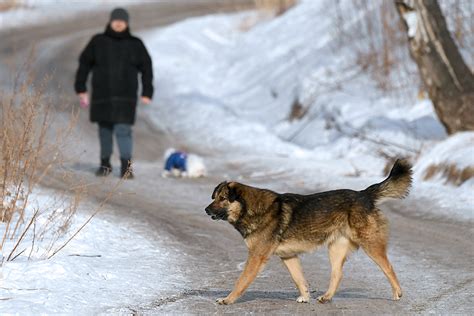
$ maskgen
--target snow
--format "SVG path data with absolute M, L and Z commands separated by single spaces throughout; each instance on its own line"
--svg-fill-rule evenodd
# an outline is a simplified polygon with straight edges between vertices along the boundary
M 447 136 L 429 100 L 416 100 L 417 86 L 408 87 L 408 100 L 380 91 L 369 77 L 352 66 L 344 49 L 335 51 L 331 45 L 334 40 L 329 16 L 325 15 L 325 1 L 302 1 L 299 5 L 277 19 L 261 21 L 248 31 L 243 31 L 243 23 L 258 16 L 251 12 L 229 15 L 218 15 L 189 19 L 166 28 L 140 33 L 153 57 L 157 93 L 155 106 L 145 109 L 156 125 L 184 139 L 187 144 L 211 154 L 206 158 L 240 166 L 243 171 L 229 170 L 227 176 L 244 182 L 268 179 L 285 181 L 288 191 L 311 192 L 315 190 L 343 188 L 362 189 L 385 178 L 382 171 L 388 162 L 386 157 L 407 156 L 415 163 L 414 187 L 408 199 L 429 201 L 431 207 L 426 212 L 434 216 L 451 217 L 470 221 L 474 220 L 472 192 L 474 185 L 472 178 L 458 187 L 439 177 L 424 181 L 424 173 L 433 164 L 453 164 L 460 168 L 474 167 L 474 133 L 468 132 Z M 145 303 L 186 282 L 182 272 L 177 274 L 183 255 L 162 236 L 150 242 L 148 227 L 139 227 L 109 215 L 100 214 L 62 251 L 46 261 L 47 246 L 34 249 L 32 260 L 27 260 L 28 249 L 14 261 L 4 263 L 1 268 L 0 313 L 30 314 L 123 312 L 115 307 Z M 308 111 L 301 120 L 288 120 L 295 99 Z M 74 218 L 73 231 L 88 218 L 85 206 Z M 6 12 L 1 14 L 0 27 L 14 27 L 13 19 Z M 51 193 L 36 193 L 34 200 L 42 204 Z M 39 7 L 47 8 L 44 1 Z
M 324 1 L 304 1 L 277 19 L 261 21 L 249 30 L 243 31 L 242 24 L 249 19 L 255 19 L 255 13 L 250 12 L 231 15 L 219 15 L 190 19 L 163 29 L 140 33 L 153 56 L 159 106 L 149 109 L 150 115 L 156 124 L 178 135 L 184 135 L 187 143 L 220 156 L 224 160 L 232 159 L 240 165 L 252 166 L 262 160 L 260 173 L 272 175 L 274 169 L 281 169 L 297 178 L 328 178 L 323 187 L 331 186 L 336 176 L 345 179 L 349 176 L 360 186 L 369 179 L 381 179 L 382 171 L 389 162 L 386 157 L 408 157 L 415 163 L 415 170 L 424 170 L 433 163 L 421 157 L 434 155 L 429 151 L 436 145 L 446 152 L 451 152 L 451 161 L 462 166 L 474 166 L 474 157 L 464 149 L 466 138 L 458 140 L 460 145 L 453 147 L 429 100 L 416 98 L 417 86 L 408 84 L 405 90 L 406 96 L 381 91 L 370 77 L 351 64 L 347 49 L 334 50 L 331 17 L 327 15 Z M 414 185 L 419 198 L 429 198 L 453 184 L 441 183 L 426 183 L 417 171 Z M 450 188 L 463 201 L 470 201 L 473 181 L 466 181 L 462 186 Z M 297 99 L 307 111 L 302 120 L 289 120 L 290 108 Z M 459 212 L 472 219 L 472 203 L 465 203 Z M 446 195 L 440 194 L 440 200 L 433 201 L 443 215 Z M 333 177 L 321 177 L 321 173 L 327 173 Z
M 70 18 L 77 13 L 83 13 L 95 10 L 109 10 L 117 6 L 124 6 L 132 4 L 137 4 L 138 1 L 130 0 L 122 0 L 118 1 L 106 0 L 101 0 L 97 1 L 91 0 L 79 0 L 67 1 L 67 6 L 64 0 L 17 0 L 12 8 L 2 12 L 0 9 L 0 28 L 3 30 L 12 29 L 29 25 L 38 25 L 52 20 L 59 21 Z
M 418 24 L 416 12 L 412 11 L 409 12 L 405 13 L 403 16 L 408 26 L 408 36 L 411 38 L 415 37 L 417 29 L 417 22 Z
M 474 132 L 459 132 L 435 145 L 421 157 L 418 164 L 418 169 L 423 170 L 431 164 L 439 164 L 443 163 L 448 164 L 454 164 L 459 168 L 464 168 L 472 166 L 474 155 Z
M 96 314 L 100 312 L 115 312 L 114 307 L 121 306 L 144 304 L 187 283 L 179 269 L 180 263 L 184 258 L 183 254 L 173 247 L 167 237 L 162 234 L 151 243 L 149 237 L 154 235 L 147 227 L 139 227 L 133 223 L 121 221 L 112 216 L 101 213 L 74 238 L 71 243 L 51 259 L 45 259 L 52 252 L 47 250 L 52 236 L 47 237 L 41 241 L 37 240 L 30 260 L 28 260 L 30 248 L 13 261 L 4 262 L 0 269 L 0 277 L 2 281 L 0 289 L 0 314 L 10 313 L 23 314 L 73 314 L 79 311 L 84 314 Z M 71 233 L 75 232 L 80 225 L 86 221 L 89 216 L 85 210 L 86 206 L 74 216 L 73 224 L 67 236 L 62 236 L 55 244 L 56 248 L 63 244 Z M 55 192 L 42 191 L 33 193 L 31 207 L 37 204 L 46 205 Z M 14 244 L 10 240 L 1 253 L 8 254 Z M 28 247 L 33 240 L 31 233 L 21 245 Z M 48 213 L 38 220 L 38 226 L 49 214 Z M 26 218 L 31 218 L 31 211 Z

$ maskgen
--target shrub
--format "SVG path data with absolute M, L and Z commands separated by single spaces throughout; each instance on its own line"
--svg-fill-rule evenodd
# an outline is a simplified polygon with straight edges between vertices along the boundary
M 294 6 L 297 2 L 297 0 L 254 0 L 256 8 L 259 10 L 270 12 L 278 16 L 284 13 L 289 9 Z

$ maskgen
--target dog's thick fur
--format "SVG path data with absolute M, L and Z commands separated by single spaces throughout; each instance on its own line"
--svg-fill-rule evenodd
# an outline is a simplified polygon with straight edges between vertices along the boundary
M 330 301 L 336 291 L 342 276 L 342 268 L 348 254 L 352 251 L 361 247 L 367 254 L 382 270 L 392 286 L 394 300 L 399 300 L 402 295 L 401 288 L 387 256 L 388 226 L 387 221 L 376 205 L 385 198 L 404 198 L 408 193 L 411 183 L 412 170 L 410 164 L 404 160 L 397 160 L 388 178 L 361 191 L 345 190 L 330 191 L 308 195 L 290 194 L 292 193 L 279 194 L 269 190 L 256 188 L 234 182 L 222 182 L 215 189 L 212 195 L 213 202 L 206 208 L 206 213 L 214 219 L 226 220 L 238 230 L 244 239 L 249 251 L 249 255 L 245 267 L 232 292 L 225 298 L 216 300 L 221 304 L 232 304 L 240 297 L 262 269 L 271 255 L 279 256 L 289 271 L 300 293 L 297 302 L 308 302 L 310 297 L 307 283 L 304 277 L 298 255 L 311 251 L 324 244 L 328 245 L 330 262 L 332 269 L 329 290 L 317 300 L 322 303 Z

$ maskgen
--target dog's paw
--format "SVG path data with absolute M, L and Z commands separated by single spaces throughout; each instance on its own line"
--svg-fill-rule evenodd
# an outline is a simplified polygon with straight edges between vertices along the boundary
M 234 302 L 231 302 L 227 297 L 225 298 L 220 298 L 215 301 L 220 305 L 229 305 L 233 303 Z
M 331 301 L 331 298 L 329 298 L 325 295 L 321 296 L 320 295 L 317 299 L 319 303 L 323 304 Z
M 401 290 L 397 291 L 394 291 L 393 294 L 393 300 L 397 301 L 401 299 L 402 295 L 402 294 Z
M 309 296 L 299 296 L 296 301 L 299 303 L 308 303 L 309 301 Z

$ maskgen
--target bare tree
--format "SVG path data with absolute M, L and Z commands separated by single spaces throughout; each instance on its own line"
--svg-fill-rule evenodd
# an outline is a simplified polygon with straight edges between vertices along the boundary
M 395 0 L 395 4 L 404 24 L 408 37 L 410 54 L 417 64 L 421 78 L 434 105 L 437 114 L 449 134 L 467 130 L 474 130 L 474 76 L 472 71 L 465 63 L 447 27 L 446 21 L 436 0 Z

